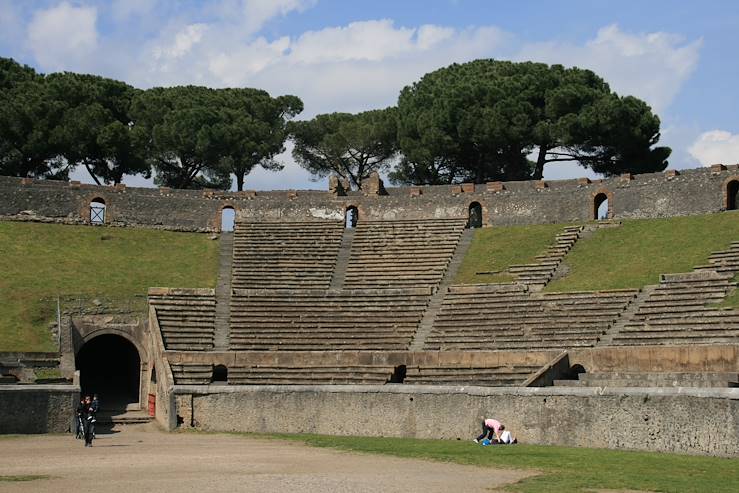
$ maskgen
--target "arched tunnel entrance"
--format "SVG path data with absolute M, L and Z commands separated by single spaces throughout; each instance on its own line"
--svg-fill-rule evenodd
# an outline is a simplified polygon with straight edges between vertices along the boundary
M 76 367 L 80 374 L 80 384 L 83 395 L 99 394 L 102 409 L 125 409 L 128 404 L 139 402 L 140 375 L 140 357 L 136 347 L 129 341 L 123 337 L 111 334 L 106 334 L 93 338 L 82 346 L 76 357 Z

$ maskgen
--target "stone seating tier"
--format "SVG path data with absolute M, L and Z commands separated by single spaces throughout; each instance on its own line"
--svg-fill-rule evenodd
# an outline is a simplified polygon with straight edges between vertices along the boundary
M 236 365 L 227 368 L 227 383 L 231 385 L 301 385 L 372 384 L 383 384 L 389 381 L 394 369 L 391 365 L 368 365 L 358 366 L 348 365 L 320 366 L 305 364 L 300 366 L 282 365 Z M 213 372 L 213 365 L 195 364 L 191 363 L 183 364 L 171 364 L 173 376 L 176 384 L 185 385 L 206 385 L 211 383 Z
M 344 284 L 345 288 L 422 287 L 435 287 L 442 279 L 455 250 L 466 223 L 463 219 L 432 219 L 408 221 L 360 221 L 355 232 L 347 265 Z
M 149 303 L 154 308 L 164 344 L 167 350 L 194 351 L 206 351 L 213 350 L 215 309 L 215 295 L 213 289 L 182 289 L 150 288 L 149 293 Z
M 426 309 L 431 291 L 427 289 L 312 290 L 235 290 L 231 302 L 230 344 L 233 350 L 296 350 L 300 351 L 323 350 L 406 350 Z
M 425 346 L 426 350 L 548 349 L 593 346 L 620 316 L 628 305 L 636 296 L 638 290 L 619 290 L 595 292 L 551 293 L 531 293 L 526 286 L 510 284 L 452 286 L 446 295 Z
M 596 373 L 580 373 L 577 380 L 555 380 L 553 385 L 558 386 L 605 387 L 687 387 L 716 388 L 739 387 L 739 374 L 735 373 L 715 372 L 613 372 L 607 373 L 600 372 Z
M 237 289 L 324 288 L 329 287 L 340 245 L 344 227 L 342 222 L 336 221 L 292 222 L 246 222 L 238 221 L 235 228 L 232 287 Z
M 735 275 L 739 272 L 739 241 L 731 243 L 728 249 L 726 250 L 714 252 L 709 256 L 708 264 L 696 267 L 696 271 L 714 271 L 719 273 Z
M 720 273 L 710 270 L 700 270 L 692 273 L 663 275 L 660 284 L 641 305 L 634 315 L 613 337 L 613 343 L 617 345 L 690 344 L 739 343 L 739 310 L 716 308 L 715 303 L 720 302 L 735 285 L 731 280 L 732 274 Z
M 539 365 L 522 365 L 520 366 L 474 367 L 448 366 L 444 367 L 434 366 L 415 366 L 407 367 L 404 383 L 409 384 L 462 385 L 491 386 L 495 387 L 508 386 L 520 386 L 527 378 L 540 369 Z

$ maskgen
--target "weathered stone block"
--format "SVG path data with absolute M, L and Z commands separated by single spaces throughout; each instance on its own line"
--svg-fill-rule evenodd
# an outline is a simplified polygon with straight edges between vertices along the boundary
M 505 190 L 505 186 L 504 186 L 503 182 L 497 181 L 493 182 L 489 182 L 485 185 L 487 185 L 487 191 L 490 192 L 500 192 Z

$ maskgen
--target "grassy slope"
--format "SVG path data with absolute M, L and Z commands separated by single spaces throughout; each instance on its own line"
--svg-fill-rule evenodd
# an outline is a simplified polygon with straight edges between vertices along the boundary
M 151 286 L 196 287 L 213 287 L 216 279 L 218 243 L 208 239 L 208 235 L 149 230 L 4 222 L 0 222 L 0 344 L 0 351 L 34 351 L 55 350 L 49 336 L 48 323 L 54 318 L 55 302 L 47 300 L 61 294 L 75 294 L 123 299 L 146 294 L 146 289 Z
M 470 247 L 457 275 L 456 282 L 461 284 L 507 282 L 512 281 L 513 277 L 506 274 L 476 274 L 476 272 L 500 271 L 511 265 L 527 263 L 534 261 L 534 257 L 542 253 L 551 244 L 555 241 L 555 236 L 562 231 L 565 225 L 547 225 L 538 225 L 484 228 L 476 230 Z
M 620 228 L 607 228 L 596 231 L 592 237 L 578 241 L 564 260 L 570 271 L 566 277 L 554 281 L 547 286 L 546 291 L 560 291 L 635 288 L 659 283 L 659 274 L 689 272 L 696 266 L 706 263 L 711 251 L 726 249 L 730 242 L 739 240 L 739 215 L 730 213 L 660 219 L 625 220 Z
M 469 441 L 427 440 L 391 438 L 339 437 L 308 435 L 278 436 L 301 441 L 313 446 L 334 448 L 351 451 L 375 453 L 404 457 L 429 459 L 482 466 L 541 470 L 543 474 L 522 481 L 508 487 L 506 491 L 531 493 L 538 492 L 582 492 L 597 489 L 636 490 L 670 492 L 705 492 L 726 493 L 739 491 L 739 459 L 730 459 L 654 453 L 531 445 L 481 447 Z

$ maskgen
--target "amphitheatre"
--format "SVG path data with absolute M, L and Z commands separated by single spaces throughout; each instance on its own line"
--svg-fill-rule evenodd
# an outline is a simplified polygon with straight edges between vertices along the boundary
M 494 412 L 524 443 L 665 452 L 732 457 L 739 455 L 739 220 L 739 164 L 606 178 L 401 187 L 386 187 L 376 173 L 354 192 L 333 176 L 326 191 L 305 190 L 228 192 L 111 186 L 0 177 L 0 239 L 10 246 L 14 234 L 58 232 L 89 236 L 102 252 L 125 234 L 163 234 L 199 245 L 191 250 L 179 243 L 162 243 L 165 254 L 191 257 L 177 284 L 148 284 L 122 301 L 78 287 L 34 303 L 47 318 L 36 322 L 39 331 L 50 333 L 51 343 L 0 345 L 0 433 L 65 433 L 80 392 L 101 392 L 112 423 L 154 422 L 166 430 L 449 439 L 468 441 L 478 432 L 479 415 Z M 141 261 L 147 252 L 131 250 L 127 258 L 73 259 L 81 280 L 88 262 L 121 263 L 116 270 Z M 667 231 L 675 232 L 668 247 L 649 243 Z M 99 283 L 116 282 L 102 267 L 93 274 Z M 18 268 L 33 272 L 35 258 Z

